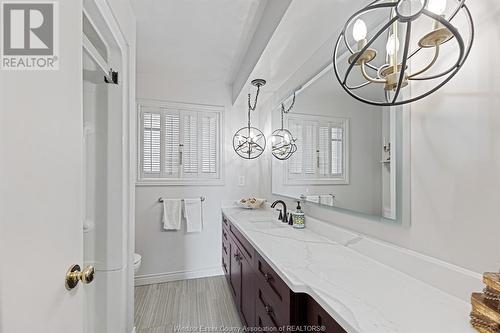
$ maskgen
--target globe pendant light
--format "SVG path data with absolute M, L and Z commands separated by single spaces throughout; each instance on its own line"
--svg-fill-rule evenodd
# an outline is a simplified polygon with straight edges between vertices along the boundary
M 470 52 L 474 37 L 474 24 L 465 0 L 375 0 L 349 18 L 337 40 L 333 61 L 334 71 L 339 82 L 346 92 L 358 100 L 372 105 L 387 106 L 407 104 L 423 98 L 438 90 L 453 78 L 464 64 Z M 376 25 L 381 27 L 374 30 L 367 40 L 368 28 L 363 18 L 375 23 L 379 17 L 388 17 L 388 21 Z M 414 97 L 401 92 L 412 80 L 417 87 L 418 92 Z M 409 62 L 414 59 L 419 64 L 426 64 L 412 73 L 409 69 Z M 455 22 L 468 25 L 469 31 L 467 40 L 460 32 L 467 30 L 454 26 Z M 445 70 L 429 73 L 442 57 L 446 61 L 450 64 L 439 63 Z M 382 61 L 374 61 L 379 54 L 386 54 Z M 375 45 L 386 45 L 384 50 L 376 50 Z M 352 29 L 352 41 L 346 34 Z M 446 57 L 441 51 L 446 43 Z M 368 85 L 375 85 L 376 89 L 367 89 Z M 448 9 L 448 15 L 444 15 Z
M 296 141 L 293 136 L 289 130 L 284 128 L 284 114 L 288 114 L 292 109 L 295 103 L 296 96 L 294 92 L 292 105 L 286 110 L 283 102 L 281 105 L 281 128 L 274 131 L 271 136 L 272 150 L 272 155 L 276 158 L 280 160 L 286 160 L 290 158 L 297 150 Z
M 251 95 L 248 93 L 248 125 L 242 128 L 236 132 L 233 138 L 233 148 L 240 157 L 246 159 L 254 159 L 259 157 L 264 152 L 266 145 L 266 139 L 263 133 L 258 129 L 251 126 L 251 112 L 256 109 L 260 88 L 266 84 L 266 81 L 262 79 L 256 79 L 250 83 L 257 88 L 254 104 L 252 107 L 251 102 Z

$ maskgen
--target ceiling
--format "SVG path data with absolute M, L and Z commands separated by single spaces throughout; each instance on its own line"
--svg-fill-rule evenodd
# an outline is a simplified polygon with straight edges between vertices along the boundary
M 262 106 L 271 96 L 285 94 L 289 95 L 308 80 L 319 72 L 326 66 L 331 64 L 334 44 L 347 18 L 371 0 L 310 0 L 304 1 L 298 0 L 292 2 L 274 33 L 258 62 L 253 69 L 246 84 L 247 87 L 251 78 L 262 77 L 268 79 L 268 84 L 264 87 L 260 100 Z M 341 89 L 333 88 L 338 84 L 332 79 L 331 93 L 343 93 Z M 232 95 L 234 99 L 239 96 Z M 239 99 L 243 98 L 240 93 Z
M 262 0 L 131 0 L 137 20 L 137 72 L 143 74 L 154 74 L 159 72 L 172 77 L 178 77 L 230 84 L 236 74 L 260 19 Z
M 307 78 L 315 74 L 325 65 L 331 62 L 334 41 L 338 35 L 347 17 L 369 0 L 226 0 L 131 0 L 137 20 L 137 74 L 160 75 L 182 81 L 190 87 L 192 82 L 203 82 L 212 86 L 215 82 L 232 87 L 232 103 L 244 103 L 246 92 L 254 91 L 249 82 L 255 78 L 264 78 L 269 81 L 262 91 L 261 106 L 270 96 L 290 93 Z

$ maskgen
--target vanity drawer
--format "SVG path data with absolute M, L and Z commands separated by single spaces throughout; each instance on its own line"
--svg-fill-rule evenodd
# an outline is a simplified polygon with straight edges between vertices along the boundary
M 222 251 L 223 255 L 229 256 L 229 242 L 230 242 L 229 238 L 229 234 L 226 228 L 224 226 L 222 229 Z
M 222 254 L 225 256 L 229 256 L 229 241 L 225 241 L 223 237 L 222 246 Z
M 280 326 L 280 320 L 279 315 L 275 312 L 276 310 L 270 302 L 266 298 L 263 294 L 262 290 L 258 287 L 258 292 L 256 300 L 256 326 L 263 328 L 276 328 Z
M 229 255 L 225 254 L 224 249 L 222 252 L 222 267 L 225 275 L 227 276 L 229 273 Z
M 269 287 L 264 280 L 257 278 L 256 284 L 257 286 L 257 303 L 259 303 L 263 306 L 271 309 L 272 317 L 276 324 L 281 326 L 284 325 L 290 325 L 291 323 L 292 308 L 291 303 L 291 293 L 290 289 L 282 299 Z
M 228 228 L 229 226 L 229 222 L 227 218 L 223 215 L 222 218 L 222 223 L 224 227 Z
M 235 240 L 237 244 L 241 249 L 243 254 L 248 260 L 252 262 L 254 257 L 254 250 L 252 246 L 234 225 L 228 221 L 230 234 L 232 235 Z
M 229 250 L 230 252 L 229 246 L 229 242 L 224 242 L 223 240 L 222 245 L 222 265 L 224 272 L 226 275 L 229 274 L 229 263 L 230 255 Z
M 228 229 L 223 226 L 222 229 L 222 239 L 223 243 L 228 243 L 229 241 L 229 234 Z
M 330 333 L 348 333 L 311 297 L 307 295 L 306 306 L 306 321 L 307 325 L 312 326 L 320 326 L 324 328 L 325 332 Z
M 258 285 L 262 288 L 264 292 L 267 292 L 275 298 L 277 302 L 281 303 L 281 306 L 289 309 L 290 305 L 291 291 L 284 281 L 279 277 L 268 263 L 256 252 L 255 255 L 255 268 L 257 276 L 257 280 L 259 281 Z
M 222 267 L 224 272 L 226 276 L 229 276 L 230 255 L 230 250 L 229 239 L 228 226 L 229 222 L 225 216 L 223 216 L 222 219 Z

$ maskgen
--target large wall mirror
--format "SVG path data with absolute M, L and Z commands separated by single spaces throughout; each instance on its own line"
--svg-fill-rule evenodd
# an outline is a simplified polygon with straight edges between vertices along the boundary
M 330 65 L 296 90 L 296 100 L 293 109 L 284 116 L 284 127 L 290 130 L 296 142 L 297 150 L 288 160 L 283 161 L 273 158 L 272 186 L 273 194 L 295 199 L 300 199 L 308 204 L 323 206 L 376 220 L 410 225 L 410 176 L 409 163 L 410 117 L 408 107 L 385 107 L 373 106 L 359 102 L 345 93 L 337 83 Z M 272 128 L 281 128 L 281 104 L 272 112 Z M 285 106 L 291 103 L 292 97 L 285 99 Z

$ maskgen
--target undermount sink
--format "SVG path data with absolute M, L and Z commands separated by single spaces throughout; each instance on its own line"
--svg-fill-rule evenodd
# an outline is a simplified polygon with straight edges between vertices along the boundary
M 278 218 L 274 217 L 272 218 L 250 218 L 249 221 L 253 224 L 256 229 L 271 229 L 282 228 L 286 226 L 288 226 L 287 225 L 276 219 Z
M 249 221 L 254 223 L 267 222 L 273 222 L 278 220 L 274 217 L 268 216 L 270 217 L 260 217 L 250 218 Z

